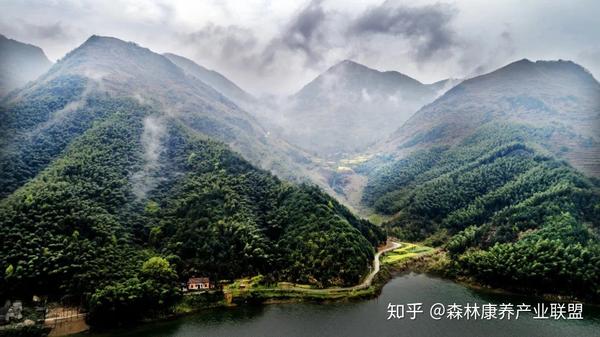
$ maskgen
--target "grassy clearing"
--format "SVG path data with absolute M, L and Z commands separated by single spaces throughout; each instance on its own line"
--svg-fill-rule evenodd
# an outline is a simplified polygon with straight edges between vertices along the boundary
M 327 300 L 365 296 L 371 293 L 371 289 L 350 290 L 346 288 L 317 288 L 311 285 L 286 282 L 281 282 L 269 284 L 261 282 L 263 279 L 261 275 L 249 278 L 238 279 L 231 284 L 224 287 L 223 292 L 231 295 L 232 299 L 239 299 L 250 298 L 267 300 L 268 299 L 298 299 Z
M 402 246 L 396 249 L 385 254 L 382 258 L 382 264 L 395 264 L 397 263 L 413 257 L 432 253 L 436 250 L 430 247 L 412 243 L 402 243 Z

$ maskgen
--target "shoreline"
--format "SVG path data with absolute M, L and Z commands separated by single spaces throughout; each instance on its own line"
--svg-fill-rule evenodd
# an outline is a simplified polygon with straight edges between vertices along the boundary
M 469 289 L 492 294 L 530 297 L 545 301 L 566 302 L 577 302 L 596 307 L 600 307 L 598 303 L 581 301 L 577 299 L 561 295 L 529 293 L 524 290 L 520 291 L 489 286 L 475 281 L 469 278 L 451 277 L 438 270 L 432 268 L 440 257 L 441 252 L 437 250 L 429 254 L 422 254 L 410 257 L 397 263 L 383 263 L 383 251 L 379 257 L 381 265 L 379 271 L 372 276 L 371 282 L 366 288 L 356 288 L 362 286 L 364 281 L 355 286 L 343 288 L 271 288 L 267 287 L 249 288 L 241 290 L 237 289 L 225 293 L 222 300 L 215 302 L 203 303 L 206 305 L 198 306 L 184 302 L 208 294 L 204 292 L 185 295 L 173 313 L 151 318 L 143 319 L 137 322 L 132 322 L 131 326 L 172 320 L 199 313 L 203 311 L 221 308 L 235 308 L 240 306 L 249 305 L 289 304 L 300 303 L 331 303 L 362 300 L 376 298 L 381 292 L 384 286 L 393 279 L 409 273 L 425 274 L 434 277 L 450 281 Z M 104 332 L 124 328 L 122 326 L 108 329 L 91 329 L 85 332 Z M 230 300 L 226 299 L 229 294 Z M 395 246 L 392 250 L 399 248 Z
M 406 263 L 388 266 L 391 270 L 391 276 L 388 282 L 393 278 L 409 273 L 414 272 L 420 274 L 425 274 L 429 276 L 451 281 L 468 289 L 482 292 L 492 294 L 516 296 L 524 296 L 534 298 L 547 302 L 556 302 L 565 303 L 572 302 L 581 303 L 587 306 L 600 307 L 600 302 L 595 302 L 583 300 L 577 297 L 553 293 L 540 293 L 533 289 L 516 289 L 497 287 L 485 284 L 469 277 L 454 277 L 450 275 L 444 274 L 443 270 L 432 268 L 432 265 L 436 262 L 435 258 L 436 254 L 432 254 L 407 260 Z

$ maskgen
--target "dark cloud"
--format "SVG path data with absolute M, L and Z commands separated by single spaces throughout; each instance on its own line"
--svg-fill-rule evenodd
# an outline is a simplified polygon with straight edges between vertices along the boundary
M 183 43 L 193 45 L 198 58 L 203 59 L 211 58 L 219 60 L 223 63 L 235 65 L 248 63 L 253 66 L 257 63 L 253 60 L 256 58 L 252 53 L 255 49 L 257 45 L 257 39 L 252 31 L 234 25 L 228 26 L 221 26 L 213 24 L 208 24 L 200 30 L 184 35 Z
M 459 44 L 455 34 L 449 25 L 458 12 L 454 6 L 443 4 L 439 4 L 417 7 L 411 7 L 393 4 L 388 1 L 379 6 L 370 8 L 363 13 L 350 25 L 349 34 L 359 36 L 379 34 L 396 36 L 408 40 L 412 47 L 417 61 L 430 59 L 438 55 L 449 52 L 454 47 Z
M 345 58 L 370 59 L 390 48 L 394 51 L 403 50 L 406 56 L 418 64 L 440 59 L 436 57 L 449 57 L 459 42 L 450 25 L 457 12 L 454 6 L 441 4 L 413 7 L 398 5 L 387 2 L 374 7 L 370 7 L 356 15 L 337 10 L 325 9 L 322 0 L 312 0 L 297 12 L 268 40 L 259 39 L 256 32 L 235 25 L 225 26 L 210 24 L 191 34 L 184 34 L 183 44 L 194 46 L 195 58 L 201 63 L 212 60 L 212 66 L 218 69 L 227 69 L 233 73 L 246 72 L 245 78 L 258 77 L 264 80 L 265 76 L 280 76 L 282 71 L 289 70 L 298 74 L 308 70 L 318 72 Z
M 184 34 L 183 44 L 191 44 L 195 47 L 197 59 L 205 59 L 209 58 L 218 59 L 220 64 L 227 66 L 224 68 L 250 68 L 259 73 L 263 73 L 273 68 L 281 66 L 282 60 L 288 60 L 292 56 L 299 56 L 305 59 L 304 66 L 313 66 L 319 63 L 329 48 L 328 33 L 323 26 L 329 14 L 324 11 L 321 0 L 314 0 L 292 17 L 274 37 L 261 44 L 253 31 L 235 25 L 223 26 L 211 23 L 199 30 L 189 34 Z
M 218 48 L 223 50 L 223 57 L 231 57 L 228 52 L 245 53 L 244 57 L 237 60 L 258 66 L 259 71 L 263 72 L 272 67 L 276 68 L 278 62 L 285 62 L 294 56 L 304 58 L 304 66 L 311 68 L 322 68 L 324 62 L 332 62 L 327 57 L 330 52 L 335 49 L 346 57 L 356 56 L 356 51 L 348 46 L 366 45 L 368 41 L 384 36 L 397 38 L 399 42 L 407 42 L 410 46 L 408 53 L 416 62 L 421 63 L 432 60 L 436 56 L 447 56 L 459 43 L 455 33 L 449 26 L 458 11 L 452 6 L 440 4 L 417 7 L 409 7 L 386 2 L 378 6 L 369 8 L 355 17 L 345 16 L 337 11 L 325 11 L 321 0 L 313 0 L 292 17 L 273 38 L 260 49 L 256 51 L 256 38 L 251 36 L 251 31 L 245 31 L 241 34 L 240 29 L 232 26 L 226 27 L 211 25 L 199 32 L 193 34 L 195 40 L 218 40 Z
M 321 0 L 313 0 L 305 7 L 293 17 L 280 34 L 273 38 L 261 54 L 263 69 L 277 61 L 276 58 L 283 52 L 301 53 L 305 58 L 306 65 L 310 66 L 321 61 L 324 53 L 329 48 L 328 43 L 328 33 L 324 30 L 324 25 L 328 15 L 323 9 Z
M 62 41 L 71 39 L 73 36 L 71 29 L 59 22 L 48 24 L 36 24 L 21 19 L 17 19 L 14 21 L 0 21 L 0 29 L 6 34 L 13 37 L 23 36 L 27 36 L 29 40 Z
M 67 39 L 71 37 L 69 30 L 60 22 L 57 22 L 52 24 L 42 25 L 27 23 L 23 23 L 23 29 L 27 32 L 25 33 L 29 35 L 37 38 L 51 40 L 56 40 Z
M 304 52 L 309 59 L 320 59 L 319 51 L 315 46 L 324 44 L 326 37 L 320 29 L 326 18 L 326 14 L 321 5 L 322 1 L 318 0 L 312 2 L 295 17 L 279 39 L 279 42 L 284 46 L 292 50 L 298 50 Z

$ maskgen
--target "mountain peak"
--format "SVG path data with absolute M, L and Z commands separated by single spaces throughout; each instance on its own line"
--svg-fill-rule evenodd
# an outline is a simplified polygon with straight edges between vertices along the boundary
M 286 131 L 288 138 L 305 149 L 329 156 L 337 156 L 343 153 L 352 153 L 360 150 L 390 133 L 418 109 L 436 97 L 437 91 L 408 76 L 395 71 L 379 71 L 347 59 L 334 65 L 305 86 L 292 97 L 292 105 L 286 113 L 285 119 L 294 123 L 299 131 Z
M 72 74 L 81 75 L 95 79 L 112 78 L 111 83 L 124 83 L 129 79 L 135 80 L 142 86 L 147 83 L 149 78 L 165 81 L 181 81 L 183 71 L 165 57 L 156 53 L 133 42 L 129 42 L 113 37 L 93 35 L 59 61 L 49 74 L 51 76 L 57 76 L 61 74 Z
M 52 63 L 46 56 L 43 50 L 37 46 L 25 43 L 0 35 L 0 96 L 3 96 L 12 90 L 22 86 L 29 81 L 33 80 L 48 70 Z
M 345 59 L 332 66 L 317 78 L 331 74 L 347 76 L 360 81 L 365 80 L 364 76 L 371 77 L 379 77 L 387 79 L 387 81 L 400 81 L 409 82 L 413 85 L 423 85 L 422 83 L 411 77 L 397 71 L 380 71 L 349 59 Z
M 118 38 L 108 36 L 92 35 L 82 44 L 76 50 L 80 49 L 91 48 L 104 48 L 108 47 L 113 48 L 138 48 L 146 51 L 151 52 L 149 49 L 139 46 L 136 42 L 125 41 Z
M 376 70 L 368 67 L 364 65 L 348 59 L 345 59 L 335 64 L 328 69 L 325 73 L 351 72 L 379 72 Z
M 598 107 L 600 100 L 600 85 L 586 69 L 571 61 L 562 60 L 544 61 L 532 61 L 522 58 L 490 73 L 466 80 L 414 114 L 390 139 L 383 147 L 389 148 L 392 152 L 403 149 L 458 142 L 472 134 L 477 128 L 486 123 L 509 121 L 551 128 L 560 127 L 580 135 L 586 142 L 577 140 L 576 150 L 569 151 L 572 165 L 593 172 L 598 172 L 593 160 L 586 152 L 597 139 Z M 562 139 L 550 145 L 559 144 L 565 141 Z M 552 135 L 557 139 L 568 136 Z
M 357 67 L 368 68 L 368 67 L 364 65 L 349 59 L 344 59 L 333 66 L 332 68 L 335 67 L 343 67 L 341 66 L 350 67 Z
M 525 71 L 529 70 L 548 71 L 555 71 L 559 70 L 566 71 L 585 71 L 585 68 L 572 61 L 560 59 L 556 60 L 542 60 L 532 61 L 525 58 L 520 60 L 513 62 L 491 73 L 491 74 L 504 71 Z

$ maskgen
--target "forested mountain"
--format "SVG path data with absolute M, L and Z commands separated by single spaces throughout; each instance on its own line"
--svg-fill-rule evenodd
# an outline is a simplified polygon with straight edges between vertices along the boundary
M 47 74 L 18 92 L 2 105 L 2 178 L 1 183 L 3 198 L 0 202 L 0 257 L 0 295 L 25 296 L 40 294 L 56 298 L 66 296 L 89 303 L 97 310 L 114 310 L 120 306 L 153 309 L 169 305 L 177 294 L 178 282 L 194 275 L 207 275 L 217 280 L 260 274 L 272 279 L 311 283 L 319 286 L 355 284 L 368 270 L 376 245 L 386 238 L 381 230 L 367 221 L 357 219 L 347 209 L 315 187 L 285 182 L 256 167 L 242 156 L 257 160 L 282 148 L 271 144 L 255 121 L 226 98 L 204 83 L 187 75 L 168 59 L 136 45 L 111 38 L 94 36 L 53 66 Z
M 44 53 L 39 47 L 17 41 L 6 37 L 0 34 L 0 97 L 4 96 L 10 91 L 23 86 L 29 81 L 35 80 L 39 76 L 48 70 L 52 64 L 48 59 Z
M 40 171 L 68 145 L 71 140 L 84 132 L 97 120 L 103 117 L 106 111 L 97 109 L 93 97 L 100 92 L 116 97 L 132 97 L 141 103 L 155 106 L 169 116 L 181 121 L 203 135 L 225 142 L 254 164 L 277 173 L 286 178 L 296 179 L 305 175 L 304 171 L 310 159 L 301 152 L 282 141 L 268 136 L 255 119 L 224 96 L 197 78 L 189 75 L 165 57 L 135 44 L 108 37 L 93 36 L 54 65 L 47 73 L 2 104 L 0 113 L 1 129 L 0 144 L 2 148 L 0 178 L 2 188 L 0 195 L 5 196 Z M 157 137 L 148 147 L 151 151 L 155 145 L 160 150 L 160 142 Z M 151 124 L 149 128 L 159 137 L 162 129 L 153 129 Z
M 529 124 L 541 127 L 550 127 L 555 130 L 543 145 L 554 153 L 566 159 L 577 168 L 588 174 L 596 176 L 600 175 L 600 135 L 598 131 L 600 124 L 600 85 L 589 72 L 580 66 L 570 61 L 541 61 L 533 62 L 525 59 L 510 64 L 491 73 L 464 81 L 433 102 L 416 113 L 385 142 L 376 147 L 375 151 L 384 152 L 400 157 L 413 150 L 441 144 L 454 144 L 474 133 L 481 124 L 496 121 L 504 122 L 509 121 Z
M 382 140 L 389 135 L 423 105 L 430 102 L 436 97 L 439 87 L 431 87 L 423 84 L 414 79 L 395 71 L 381 72 L 351 61 L 347 60 L 335 65 L 306 85 L 292 97 L 279 125 L 283 133 L 291 142 L 320 155 L 329 156 L 346 153 L 354 153 L 365 149 L 374 142 Z
M 511 124 L 489 124 L 456 145 L 420 150 L 396 162 L 381 166 L 369 173 L 370 178 L 364 194 L 364 202 L 384 214 L 393 214 L 392 220 L 386 224 L 393 234 L 409 240 L 428 240 L 445 244 L 453 259 L 457 273 L 469 275 L 498 286 L 534 289 L 555 293 L 562 293 L 597 299 L 600 295 L 600 185 L 597 179 L 590 179 L 578 172 L 567 163 L 540 149 L 538 144 L 552 135 L 553 129 Z
M 409 240 L 424 240 L 443 245 L 449 251 L 452 262 L 449 269 L 460 275 L 473 276 L 489 284 L 573 295 L 597 300 L 600 295 L 600 182 L 593 175 L 599 174 L 597 126 L 600 116 L 600 86 L 591 75 L 578 65 L 566 61 L 550 62 L 522 60 L 486 75 L 465 81 L 416 113 L 382 148 L 386 151 L 353 169 L 369 178 L 361 198 L 365 205 L 392 218 L 385 224 L 394 235 Z
M 223 75 L 215 71 L 204 68 L 193 61 L 181 56 L 170 53 L 162 54 L 186 72 L 186 74 L 197 78 L 207 84 L 243 108 L 246 108 L 256 103 L 256 99 L 242 89 Z

